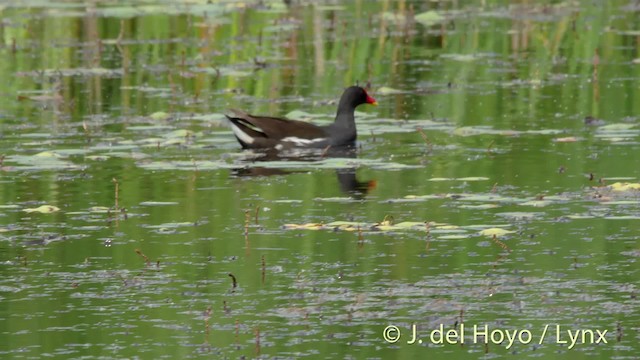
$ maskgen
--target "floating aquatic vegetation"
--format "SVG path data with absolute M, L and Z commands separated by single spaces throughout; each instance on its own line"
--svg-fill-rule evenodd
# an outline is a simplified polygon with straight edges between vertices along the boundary
M 93 206 L 95 207 L 91 207 L 85 211 L 76 211 L 66 212 L 67 215 L 78 215 L 97 214 L 106 214 L 111 213 L 115 210 L 112 208 L 101 206 Z
M 536 200 L 531 200 L 520 203 L 519 205 L 524 206 L 543 207 L 548 205 L 551 204 L 551 201 L 547 200 L 535 199 Z
M 171 116 L 171 115 L 167 113 L 162 111 L 157 111 L 159 112 L 155 112 L 149 115 L 149 119 L 150 118 L 154 120 L 165 120 L 170 118 Z
M 627 142 L 636 139 L 640 134 L 640 129 L 637 129 L 637 124 L 627 123 L 615 123 L 601 126 L 597 128 L 595 136 L 598 138 L 617 143 Z
M 615 123 L 613 124 L 604 125 L 599 127 L 598 127 L 596 131 L 601 132 L 611 132 L 624 131 L 632 129 L 636 127 L 637 126 L 636 124 L 626 123 Z
M 196 170 L 203 171 L 207 170 L 230 169 L 238 168 L 239 166 L 222 161 L 208 160 L 195 160 L 191 161 L 183 160 L 177 160 L 175 161 L 168 160 L 164 161 L 144 161 L 136 163 L 139 168 L 151 170 L 187 170 L 192 171 Z
M 566 137 L 556 138 L 552 140 L 555 142 L 564 143 L 573 142 L 577 142 L 579 139 L 576 137 L 570 136 L 572 137 Z
M 45 214 L 56 212 L 61 210 L 57 207 L 52 205 L 42 205 L 36 208 L 27 208 L 23 209 L 24 212 L 29 213 L 33 213 L 35 212 Z
M 0 209 L 16 209 L 20 208 L 20 206 L 15 204 L 7 204 L 5 205 L 0 205 Z
M 465 62 L 469 62 L 477 60 L 481 58 L 482 57 L 477 54 L 442 54 L 441 56 L 442 58 L 456 61 Z
M 457 207 L 461 209 L 470 209 L 483 210 L 495 208 L 499 207 L 501 205 L 495 204 L 459 204 Z
M 204 68 L 195 68 L 191 70 L 195 73 L 200 72 L 205 73 L 217 76 L 225 76 L 237 78 L 240 77 L 244 77 L 252 75 L 253 73 L 252 71 L 242 70 L 232 67 L 221 67 L 219 68 L 208 67 Z
M 34 71 L 16 73 L 16 76 L 31 77 L 40 77 L 38 76 L 53 77 L 59 76 L 66 77 L 73 77 L 77 76 L 82 77 L 92 76 L 115 77 L 120 77 L 124 74 L 122 69 L 111 69 L 97 67 L 93 68 L 81 68 L 59 69 L 46 69 Z
M 639 183 L 618 182 L 615 183 L 610 185 L 609 184 L 609 188 L 614 191 L 623 191 L 640 190 L 640 183 Z
M 362 201 L 351 197 L 329 197 L 321 198 L 323 197 L 319 197 L 314 199 L 314 201 L 329 202 L 345 203 Z
M 442 199 L 446 196 L 443 194 L 429 194 L 427 195 L 407 195 L 403 198 L 389 199 L 388 202 L 417 202 L 429 200 L 434 199 Z
M 354 231 L 360 229 L 364 231 L 389 231 L 412 230 L 424 231 L 427 222 L 402 222 L 395 224 L 389 220 L 384 220 L 378 223 L 370 223 L 343 221 L 337 221 L 326 223 L 313 223 L 297 224 L 289 223 L 283 225 L 283 229 L 290 230 L 331 230 Z M 437 230 L 439 229 L 446 230 L 451 229 L 451 225 L 433 222 L 428 222 L 429 228 Z
M 445 198 L 452 199 L 458 201 L 490 202 L 505 203 L 521 203 L 527 201 L 526 199 L 518 198 L 510 196 L 502 195 L 495 193 L 451 193 L 443 195 Z
M 177 205 L 179 204 L 178 202 L 174 202 L 166 201 L 165 202 L 161 201 L 143 201 L 145 202 L 141 202 L 140 205 L 145 206 L 162 206 L 173 205 Z
M 169 234 L 174 233 L 183 228 L 193 227 L 197 225 L 196 223 L 192 222 L 176 222 L 172 223 L 166 223 L 158 225 L 144 225 L 143 227 L 150 229 L 159 234 Z
M 403 14 L 386 11 L 380 15 L 380 19 L 381 19 L 387 22 L 394 23 L 398 25 L 402 25 L 406 23 L 407 23 L 408 19 L 406 18 L 408 17 Z
M 501 228 L 487 228 L 489 229 L 484 229 L 479 232 L 480 235 L 485 236 L 492 237 L 496 236 L 497 237 L 501 237 L 506 235 L 515 233 L 515 231 L 512 231 Z
M 466 239 L 472 236 L 469 234 L 451 234 L 449 235 L 444 235 L 438 236 L 438 239 L 443 240 L 455 240 Z
M 227 121 L 226 116 L 222 113 L 208 113 L 204 114 L 181 114 L 180 119 L 184 121 L 185 120 L 199 121 L 205 123 L 210 126 L 214 125 L 219 126 L 226 125 Z
M 485 177 L 464 177 L 462 178 L 431 178 L 427 181 L 439 182 L 446 181 L 459 181 L 466 182 L 485 181 L 490 180 L 489 178 Z
M 427 27 L 429 27 L 446 21 L 446 18 L 439 13 L 433 10 L 432 10 L 417 14 L 416 14 L 414 18 L 415 21 Z
M 133 4 L 131 5 L 125 4 L 114 6 L 105 6 L 88 8 L 84 16 L 88 14 L 101 17 L 127 19 L 138 17 L 153 15 L 186 15 L 205 16 L 206 19 L 219 17 L 225 13 L 235 8 L 241 8 L 247 5 L 245 2 L 212 2 L 208 3 L 204 2 L 173 2 L 169 4 Z
M 104 155 L 89 155 L 84 157 L 86 158 L 84 159 L 95 161 L 105 161 L 109 159 L 111 157 Z
M 506 130 L 494 129 L 490 127 L 486 126 L 465 126 L 456 128 L 451 131 L 452 134 L 458 136 L 492 135 L 508 136 L 513 137 L 513 136 L 530 135 L 555 135 L 564 133 L 564 131 L 556 129 L 532 129 L 524 131 L 513 130 L 511 129 Z
M 295 168 L 313 168 L 336 169 L 341 169 L 356 168 L 362 166 L 364 166 L 376 169 L 383 169 L 392 170 L 412 168 L 419 168 L 419 165 L 410 165 L 387 161 L 383 159 L 349 158 L 329 158 L 321 160 L 308 162 L 304 161 L 271 161 L 259 162 L 254 165 L 267 168 L 280 168 L 284 169 Z
M 460 239 L 469 238 L 478 235 L 492 237 L 500 237 L 515 233 L 515 231 L 505 229 L 508 225 L 488 225 L 480 224 L 476 225 L 460 226 L 450 224 L 433 222 L 407 221 L 394 223 L 392 217 L 386 217 L 383 221 L 376 223 L 355 222 L 347 221 L 337 221 L 326 223 L 305 223 L 301 224 L 289 223 L 283 225 L 282 228 L 286 230 L 326 230 L 356 232 L 364 231 L 373 232 L 426 231 L 430 234 L 439 234 L 438 239 Z
M 496 215 L 499 216 L 514 220 L 532 220 L 537 219 L 544 216 L 544 213 L 538 212 L 505 212 L 501 213 L 497 213 Z
M 72 163 L 72 162 L 65 160 L 65 156 L 53 151 L 45 151 L 32 155 L 10 155 L 4 158 L 4 163 L 16 163 L 16 165 L 12 166 L 13 170 L 32 170 L 36 171 L 47 170 L 69 170 L 80 169 L 81 167 Z
M 466 126 L 464 127 L 460 127 L 453 130 L 451 134 L 458 136 L 488 135 L 494 135 L 515 136 L 519 134 L 517 131 L 511 130 L 496 130 L 492 128 L 488 127 L 472 126 Z
M 384 95 L 388 95 L 399 94 L 406 92 L 404 91 L 390 87 L 382 86 L 384 87 L 381 87 L 376 90 L 376 94 Z

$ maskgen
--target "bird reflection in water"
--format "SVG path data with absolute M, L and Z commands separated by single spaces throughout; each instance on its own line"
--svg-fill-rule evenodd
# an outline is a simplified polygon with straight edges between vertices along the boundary
M 263 167 L 259 166 L 259 162 L 288 161 L 300 161 L 312 163 L 328 158 L 347 158 L 352 159 L 357 158 L 357 151 L 355 147 L 351 146 L 341 147 L 328 148 L 323 150 L 313 149 L 295 149 L 285 152 L 267 149 L 257 157 L 251 159 L 252 163 L 248 166 L 236 169 L 232 171 L 233 176 L 244 177 L 284 175 L 306 172 L 301 170 L 286 170 L 282 168 L 272 167 Z M 376 188 L 377 184 L 376 180 L 372 180 L 362 181 L 358 180 L 356 167 L 349 167 L 336 169 L 336 175 L 340 189 L 344 194 L 356 199 L 363 199 L 371 191 Z

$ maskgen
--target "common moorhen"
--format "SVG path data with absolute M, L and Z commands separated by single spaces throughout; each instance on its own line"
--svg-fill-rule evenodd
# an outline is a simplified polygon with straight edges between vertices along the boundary
M 243 148 L 274 148 L 278 150 L 295 147 L 320 148 L 351 145 L 355 142 L 357 135 L 354 114 L 355 108 L 361 104 L 367 104 L 377 105 L 376 100 L 367 94 L 363 87 L 353 86 L 346 89 L 340 99 L 334 123 L 324 126 L 318 126 L 306 122 L 274 117 L 254 116 L 238 110 L 231 109 L 232 116 L 227 115 L 235 136 Z

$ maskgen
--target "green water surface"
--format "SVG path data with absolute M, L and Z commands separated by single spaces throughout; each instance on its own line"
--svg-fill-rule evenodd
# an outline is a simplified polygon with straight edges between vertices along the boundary
M 637 3 L 624 1 L 492 1 L 204 1 L 49 1 L 0 2 L 0 355 L 2 359 L 210 358 L 317 359 L 470 359 L 474 358 L 635 359 L 640 351 L 638 283 L 640 276 L 640 191 L 620 190 L 613 183 L 637 184 L 640 177 L 640 27 Z M 266 161 L 260 152 L 241 151 L 223 116 L 227 108 L 240 108 L 252 113 L 282 115 L 323 124 L 332 121 L 340 92 L 356 83 L 367 86 L 380 105 L 358 107 L 358 150 L 348 154 L 295 154 Z M 447 343 L 432 330 L 455 331 Z M 499 336 L 514 333 L 522 336 L 511 344 Z M 495 238 L 480 231 L 507 230 Z M 580 335 L 572 348 L 570 334 Z M 418 338 L 411 343 L 414 325 Z

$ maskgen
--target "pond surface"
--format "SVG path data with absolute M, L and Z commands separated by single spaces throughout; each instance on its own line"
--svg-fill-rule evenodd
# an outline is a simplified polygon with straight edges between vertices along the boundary
M 262 1 L 47 2 L 0 3 L 0 184 L 0 357 L 18 359 L 177 358 L 444 359 L 459 358 L 634 359 L 640 351 L 638 283 L 640 276 L 640 125 L 640 27 L 637 3 L 622 1 L 597 2 L 583 1 L 533 5 L 527 2 L 417 1 L 290 2 Z M 381 106 L 357 108 L 358 150 L 352 153 L 285 154 L 275 159 L 240 149 L 222 115 L 230 108 L 326 123 L 333 121 L 337 100 L 344 88 L 357 82 L 368 87 Z

